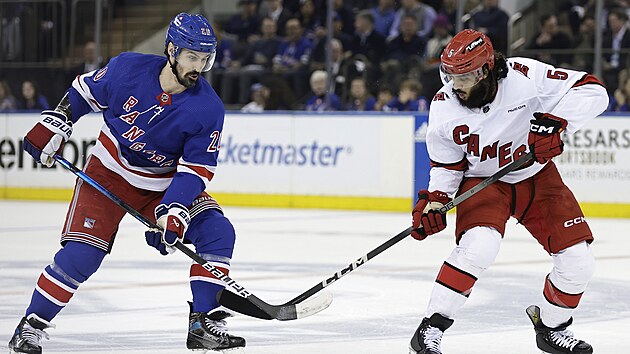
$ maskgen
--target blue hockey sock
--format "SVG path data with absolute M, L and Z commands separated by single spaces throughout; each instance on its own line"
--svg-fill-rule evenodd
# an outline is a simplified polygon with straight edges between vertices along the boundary
M 90 245 L 78 242 L 67 242 L 65 246 L 56 253 L 53 263 L 47 266 L 41 274 L 38 280 L 32 296 L 30 304 L 26 311 L 26 315 L 34 313 L 43 319 L 50 322 L 68 303 L 80 285 L 86 280 L 97 270 L 106 254 L 105 252 Z
M 219 307 L 216 297 L 217 292 L 225 287 L 222 285 L 204 281 L 192 281 L 191 279 L 190 285 L 193 295 L 193 303 L 192 308 L 193 312 L 202 312 L 206 313 L 218 307 Z
M 185 236 L 195 245 L 196 252 L 213 266 L 221 270 L 224 274 L 228 274 L 235 240 L 234 228 L 228 219 L 215 209 L 206 210 L 194 217 Z M 219 306 L 215 296 L 225 286 L 224 282 L 198 264 L 191 264 L 190 273 L 190 285 L 193 296 L 193 303 L 192 308 L 193 312 L 209 312 Z

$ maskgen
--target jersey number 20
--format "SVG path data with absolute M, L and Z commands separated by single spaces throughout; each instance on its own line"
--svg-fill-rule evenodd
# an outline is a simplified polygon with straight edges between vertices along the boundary
M 211 142 L 207 149 L 207 152 L 215 152 L 219 150 L 220 146 L 220 132 L 218 131 L 213 131 L 210 136 L 211 138 Z

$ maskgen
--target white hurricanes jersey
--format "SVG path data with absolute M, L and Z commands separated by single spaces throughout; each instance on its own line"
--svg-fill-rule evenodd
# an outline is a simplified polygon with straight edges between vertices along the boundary
M 470 109 L 461 105 L 452 92 L 452 82 L 446 85 L 435 95 L 431 104 L 427 134 L 427 146 L 432 165 L 429 191 L 440 190 L 452 195 L 457 189 L 463 177 L 489 177 L 530 150 L 527 143 L 530 123 L 534 112 L 550 113 L 568 121 L 566 133 L 571 134 L 578 130 L 587 122 L 603 112 L 608 104 L 608 95 L 602 84 L 593 76 L 586 73 L 558 68 L 529 58 L 509 58 L 507 77 L 499 80 L 497 95 L 493 102 L 479 109 Z M 534 175 L 545 166 L 535 163 L 505 176 L 500 180 L 509 183 L 517 183 Z

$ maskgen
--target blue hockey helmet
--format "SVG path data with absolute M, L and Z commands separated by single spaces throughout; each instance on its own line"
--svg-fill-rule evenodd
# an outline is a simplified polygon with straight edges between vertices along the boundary
M 177 57 L 183 48 L 198 52 L 209 53 L 210 56 L 202 71 L 206 71 L 210 70 L 214 62 L 216 55 L 216 50 L 218 43 L 213 29 L 207 19 L 198 14 L 193 15 L 186 13 L 180 13 L 174 17 L 170 24 L 166 34 L 165 44 L 168 48 L 168 43 L 172 42 L 175 48 L 174 56 Z

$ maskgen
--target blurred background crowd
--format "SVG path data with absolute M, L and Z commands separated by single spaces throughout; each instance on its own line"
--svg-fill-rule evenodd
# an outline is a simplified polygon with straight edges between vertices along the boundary
M 605 82 L 611 98 L 610 111 L 629 111 L 630 77 L 627 70 L 630 50 L 629 2 L 620 0 L 500 1 L 494 0 L 328 0 L 259 0 L 184 0 L 180 1 L 122 0 L 0 0 L 0 112 L 46 109 L 56 104 L 76 75 L 100 68 L 112 57 L 123 51 L 137 51 L 162 55 L 165 29 L 172 17 L 179 12 L 200 12 L 209 17 L 220 42 L 214 67 L 206 76 L 229 109 L 256 112 L 275 110 L 427 111 L 432 97 L 441 86 L 438 68 L 441 51 L 458 29 L 472 28 L 488 34 L 497 50 L 509 56 L 532 57 L 557 66 L 593 72 Z M 329 26 L 332 40 L 327 42 Z

